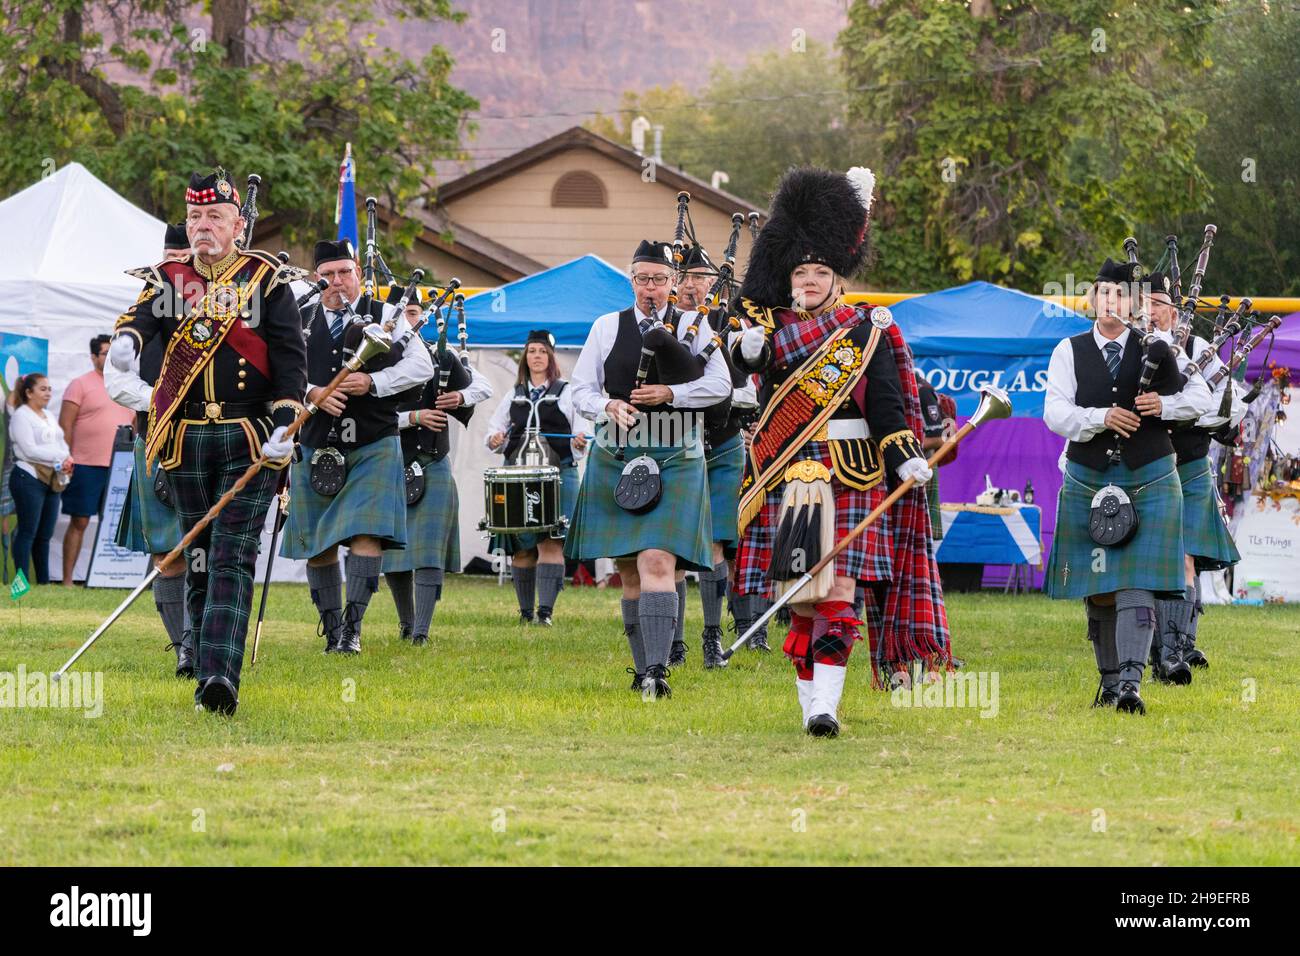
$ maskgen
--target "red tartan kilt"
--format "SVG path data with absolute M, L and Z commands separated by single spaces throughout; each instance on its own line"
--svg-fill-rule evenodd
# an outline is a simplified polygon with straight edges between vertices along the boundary
M 778 517 L 784 485 L 767 494 L 760 514 L 752 521 L 743 534 L 736 560 L 736 588 L 739 593 L 760 593 L 770 595 L 766 574 L 771 561 L 771 552 L 778 525 Z M 836 558 L 836 575 L 864 581 L 892 580 L 892 557 L 891 510 L 882 514 Z M 832 476 L 832 489 L 836 505 L 835 539 L 838 543 L 887 496 L 888 490 L 884 481 L 865 491 L 850 488 Z

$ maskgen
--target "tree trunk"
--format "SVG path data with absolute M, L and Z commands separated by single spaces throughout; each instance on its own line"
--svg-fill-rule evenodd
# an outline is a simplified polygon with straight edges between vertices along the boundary
M 245 43 L 248 14 L 248 0 L 211 0 L 212 30 L 212 40 L 225 50 L 224 65 L 231 67 L 241 68 L 247 66 L 247 53 Z
M 979 19 L 988 18 L 992 17 L 994 13 L 992 0 L 971 0 L 970 7 L 970 12 L 973 17 Z
M 125 135 L 125 113 L 119 93 L 114 86 L 98 76 L 86 70 L 80 58 L 80 45 L 83 33 L 82 11 L 80 6 L 74 6 L 64 11 L 63 24 L 63 38 L 65 42 L 77 46 L 77 54 L 65 64 L 56 64 L 45 60 L 41 66 L 51 74 L 61 76 L 78 87 L 96 103 L 110 129 L 117 138 Z

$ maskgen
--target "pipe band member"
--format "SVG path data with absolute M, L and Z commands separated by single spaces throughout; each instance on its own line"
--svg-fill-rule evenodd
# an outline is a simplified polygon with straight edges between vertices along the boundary
M 1138 304 L 1134 289 L 1136 264 L 1106 259 L 1088 296 L 1096 320 L 1092 329 L 1059 342 L 1049 361 L 1044 417 L 1047 427 L 1068 440 L 1056 527 L 1043 588 L 1051 598 L 1083 599 L 1100 680 L 1094 706 L 1117 706 L 1122 712 L 1146 713 L 1139 689 L 1155 629 L 1155 600 L 1183 596 L 1182 492 L 1167 421 L 1182 419 L 1193 420 L 1209 411 L 1210 395 L 1202 379 L 1183 377 L 1168 346 L 1144 354 L 1143 342 L 1125 324 Z M 1144 358 L 1157 362 L 1142 391 Z
M 110 361 L 104 364 L 105 387 L 113 401 L 136 413 L 133 468 L 115 538 L 117 546 L 133 552 L 151 554 L 155 565 L 179 543 L 183 536 L 175 506 L 170 480 L 166 471 L 154 468 L 152 478 L 147 474 L 144 453 L 150 397 L 157 384 L 163 356 L 162 338 L 156 337 L 143 349 L 135 369 L 119 370 Z M 192 625 L 187 614 L 183 562 L 177 561 L 168 565 L 151 585 L 157 609 L 176 655 L 175 676 L 192 680 L 195 675 Z M 191 255 L 184 222 L 166 226 L 163 250 L 163 262 L 184 260 Z
M 302 429 L 302 463 L 292 471 L 289 512 L 281 552 L 286 558 L 306 559 L 309 586 L 327 653 L 356 654 L 361 650 L 362 621 L 379 580 L 384 551 L 407 547 L 405 487 L 397 414 L 402 392 L 423 385 L 434 373 L 426 350 L 395 344 L 407 325 L 393 305 L 362 295 L 359 264 L 349 240 L 316 242 L 314 253 L 315 277 L 330 282 L 317 301 L 303 309 L 302 324 L 307 330 L 308 400 L 315 403 L 361 342 L 366 324 L 395 321 L 392 349 L 368 361 L 364 371 L 351 372 Z M 338 548 L 346 544 L 346 604 Z
M 134 272 L 146 282 L 137 302 L 118 320 L 108 359 L 120 370 L 136 368 L 142 351 L 157 337 L 164 341 L 161 369 L 151 396 L 145 443 L 145 472 L 160 466 L 169 473 L 181 527 L 190 530 L 259 457 L 269 460 L 192 543 L 185 556 L 188 611 L 196 633 L 196 705 L 225 714 L 235 713 L 260 532 L 281 470 L 287 465 L 295 444 L 284 435 L 303 407 L 307 362 L 301 324 L 289 283 L 302 273 L 261 250 L 239 250 L 234 241 L 244 230 L 238 193 L 222 168 L 209 175 L 194 174 L 186 191 L 186 229 L 193 255 Z
M 1241 558 L 1225 522 L 1209 455 L 1211 438 L 1226 426 L 1235 430 L 1248 410 L 1241 385 L 1228 377 L 1219 383 L 1211 397 L 1211 410 L 1193 423 L 1172 422 L 1168 432 L 1174 449 L 1183 498 L 1183 521 L 1185 589 L 1181 598 L 1156 600 L 1156 630 L 1152 654 L 1153 675 L 1162 682 L 1185 684 L 1191 681 L 1193 667 L 1208 667 L 1208 660 L 1196 644 L 1198 620 L 1203 611 L 1200 599 L 1200 571 L 1219 571 L 1237 563 Z M 1177 321 L 1177 309 L 1170 294 L 1170 277 L 1161 271 L 1144 278 L 1144 287 L 1149 284 L 1149 311 L 1154 329 L 1163 334 L 1171 333 Z M 1183 374 L 1198 375 L 1186 371 L 1192 362 L 1209 349 L 1209 343 L 1192 334 L 1176 357 Z M 1203 374 L 1208 378 L 1224 365 L 1214 354 Z
M 700 419 L 703 410 L 731 395 L 731 384 L 724 358 L 715 352 L 702 367 L 697 357 L 712 334 L 704 325 L 690 347 L 681 342 L 694 316 L 677 312 L 669 301 L 675 263 L 671 244 L 646 240 L 637 247 L 629 270 L 636 301 L 626 309 L 596 318 L 572 373 L 573 402 L 578 413 L 595 423 L 595 442 L 586 465 L 565 546 L 565 556 L 579 560 L 609 557 L 616 559 L 623 587 L 623 623 L 633 661 L 633 687 L 652 699 L 670 695 L 668 663 L 678 612 L 675 571 L 711 569 L 710 516 Z M 643 343 L 651 359 L 645 378 L 640 378 Z
M 427 644 L 437 602 L 441 599 L 446 572 L 458 573 L 461 567 L 458 493 L 452 472 L 450 423 L 453 419 L 467 428 L 476 408 L 491 397 L 493 388 L 485 376 L 447 347 L 440 353 L 434 343 L 421 336 L 418 346 L 427 353 L 435 371 L 427 383 L 404 393 L 398 417 L 405 470 L 408 548 L 384 552 L 383 571 L 398 612 L 400 637 L 418 647 Z M 415 322 L 421 313 L 417 303 L 407 307 L 407 323 Z
M 577 464 L 587 449 L 586 429 L 590 426 L 574 409 L 573 390 L 560 375 L 551 332 L 543 329 L 530 331 L 519 364 L 515 388 L 498 406 L 489 423 L 485 444 L 489 450 L 503 454 L 507 465 L 515 463 L 531 421 L 538 427 L 549 463 L 560 469 L 561 483 L 560 516 L 567 522 L 574 513 L 579 483 Z M 519 604 L 521 625 L 535 621 L 542 626 L 552 626 L 555 601 L 564 586 L 563 524 L 558 538 L 549 532 L 494 536 L 491 550 L 512 556 L 512 576 Z
M 787 172 L 777 191 L 769 219 L 755 242 L 741 293 L 744 312 L 756 324 L 743 332 L 733 356 L 744 370 L 760 373 L 759 404 L 763 410 L 749 452 L 741 488 L 736 589 L 742 593 L 781 596 L 887 497 L 890 482 L 913 478 L 917 484 L 852 542 L 795 599 L 784 651 L 794 664 L 804 730 L 816 736 L 837 736 L 840 726 L 837 711 L 845 681 L 846 665 L 862 624 L 854 612 L 855 584 L 866 584 L 868 629 L 877 686 L 883 669 L 893 682 L 904 680 L 913 661 L 944 666 L 950 658 L 947 622 L 932 544 L 924 486 L 932 475 L 918 441 L 924 427 L 910 353 L 888 310 L 853 307 L 841 299 L 845 280 L 860 269 L 867 252 L 867 228 L 874 177 L 861 167 L 844 173 L 804 167 Z

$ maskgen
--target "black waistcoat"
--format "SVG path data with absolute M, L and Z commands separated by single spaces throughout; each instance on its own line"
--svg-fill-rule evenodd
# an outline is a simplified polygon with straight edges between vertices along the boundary
M 507 463 L 512 463 L 523 441 L 533 404 L 529 397 L 530 385 L 516 384 L 509 413 L 510 428 L 503 453 Z M 541 433 L 566 434 L 570 432 L 571 424 L 559 406 L 559 397 L 568 383 L 564 380 L 558 379 L 551 383 L 547 390 L 538 401 L 538 419 Z M 573 457 L 570 440 L 566 438 L 542 438 L 542 443 L 549 444 L 560 463 L 567 465 L 572 463 Z
M 603 368 L 605 392 L 612 398 L 627 401 L 636 384 L 636 377 L 640 363 L 642 338 L 634 308 L 628 308 L 618 313 L 618 332 L 613 346 L 605 359 Z M 638 407 L 639 411 L 662 412 L 673 412 L 672 404 L 661 404 L 656 406 Z M 651 361 L 646 384 L 660 384 L 656 363 Z
M 403 415 L 414 410 L 433 409 L 438 396 L 444 392 L 463 391 L 472 382 L 472 375 L 449 348 L 440 361 L 435 349 L 429 349 L 436 373 L 425 385 L 411 388 L 399 395 L 398 415 Z M 417 425 L 400 429 L 404 460 L 408 463 L 420 454 L 432 456 L 434 460 L 440 460 L 446 456 L 450 449 L 449 428 L 436 431 Z M 447 413 L 467 427 L 473 412 L 473 406 L 462 406 Z M 428 343 L 413 343 L 411 347 L 429 347 Z
M 1091 329 L 1071 338 L 1076 378 L 1075 404 L 1082 407 L 1109 408 L 1113 406 L 1133 410 L 1142 368 L 1142 347 L 1137 335 L 1129 334 L 1116 379 L 1112 380 L 1101 351 L 1097 346 Z M 1166 422 L 1157 416 L 1141 416 L 1141 424 L 1133 435 L 1123 440 L 1121 459 L 1129 469 L 1136 469 L 1157 459 L 1174 453 Z M 1117 433 L 1106 428 L 1087 442 L 1068 442 L 1067 458 L 1095 470 L 1106 470 L 1109 455 L 1119 438 Z M 1161 395 L 1177 394 L 1184 382 L 1171 353 L 1160 366 L 1149 390 Z
M 382 397 L 366 394 L 348 396 L 343 415 L 336 419 L 322 411 L 313 415 L 302 429 L 302 442 L 309 447 L 318 448 L 330 445 L 341 448 L 364 446 L 398 433 L 396 414 L 399 402 L 397 394 Z M 330 333 L 328 311 L 318 302 L 304 311 L 304 323 L 309 315 L 307 349 L 308 379 L 311 384 L 323 387 L 331 381 L 361 340 L 364 326 L 356 322 L 345 326 L 342 344 L 336 344 Z M 392 367 L 401 357 L 404 349 L 395 345 L 390 351 L 368 361 L 362 370 L 372 372 Z M 383 303 L 372 299 L 367 314 L 377 322 L 383 317 Z M 330 430 L 337 425 L 336 434 L 331 439 Z
M 1170 437 L 1176 456 L 1176 463 L 1180 466 L 1206 457 L 1209 453 L 1211 438 L 1211 431 L 1193 425 L 1170 429 Z M 1192 342 L 1189 338 L 1184 348 L 1189 358 L 1194 359 Z

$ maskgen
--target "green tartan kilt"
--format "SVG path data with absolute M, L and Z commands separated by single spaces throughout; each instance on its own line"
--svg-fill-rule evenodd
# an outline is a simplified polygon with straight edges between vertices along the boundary
M 711 570 L 711 517 L 703 445 L 697 441 L 693 448 L 671 447 L 628 447 L 625 462 L 616 461 L 614 449 L 600 443 L 592 444 L 565 546 L 565 555 L 576 560 L 632 557 L 648 549 L 659 549 L 677 556 L 677 570 Z M 663 494 L 654 509 L 636 516 L 618 507 L 613 495 L 625 464 L 643 453 L 660 463 Z
M 1132 471 L 1120 463 L 1100 472 L 1069 460 L 1059 497 L 1055 532 L 1044 581 L 1044 592 L 1053 598 L 1075 599 L 1127 589 L 1182 593 L 1184 585 L 1182 520 L 1183 500 L 1173 456 L 1166 456 Z M 1094 542 L 1088 533 L 1088 521 L 1094 494 L 1107 483 L 1122 487 L 1133 501 L 1139 516 L 1137 533 L 1124 546 L 1106 549 Z
M 154 493 L 153 485 L 157 464 L 153 475 L 145 476 L 144 439 L 138 436 L 134 442 L 134 464 L 124 510 L 127 520 L 120 520 L 114 541 L 118 546 L 134 552 L 150 554 L 163 554 L 169 552 L 181 541 L 182 535 L 179 518 L 175 510 L 162 503 Z
M 733 556 L 739 539 L 738 522 L 739 491 L 742 478 L 745 458 L 744 437 L 742 433 L 738 433 L 708 453 L 706 464 L 711 516 L 711 541 L 724 543 L 728 557 Z
M 560 498 L 561 515 L 571 520 L 575 512 L 580 483 L 576 465 L 560 466 L 561 494 Z M 520 551 L 535 549 L 542 535 L 535 532 L 527 532 L 514 535 L 492 535 L 489 550 L 494 553 L 500 550 L 503 554 L 512 555 Z
M 1240 561 L 1240 555 L 1220 513 L 1218 496 L 1211 472 L 1211 465 L 1208 457 L 1180 465 L 1178 472 L 1182 483 L 1183 503 L 1183 532 L 1185 552 L 1194 557 L 1197 571 L 1216 571 L 1230 566 Z
M 425 474 L 426 485 L 424 494 L 415 505 L 406 507 L 407 548 L 403 550 L 389 550 L 384 553 L 382 569 L 385 573 L 412 571 L 419 568 L 438 568 L 456 574 L 462 569 L 459 547 L 459 505 L 457 489 L 453 477 L 450 457 L 434 462 L 431 455 L 417 455 Z
M 307 559 L 360 535 L 379 538 L 384 549 L 404 547 L 407 541 L 404 468 L 399 436 L 393 435 L 359 447 L 340 449 L 346 458 L 347 476 L 343 488 L 333 497 L 318 494 L 310 485 L 310 459 L 315 449 L 302 445 L 302 461 L 292 467 L 289 511 L 281 554 L 286 558 Z

